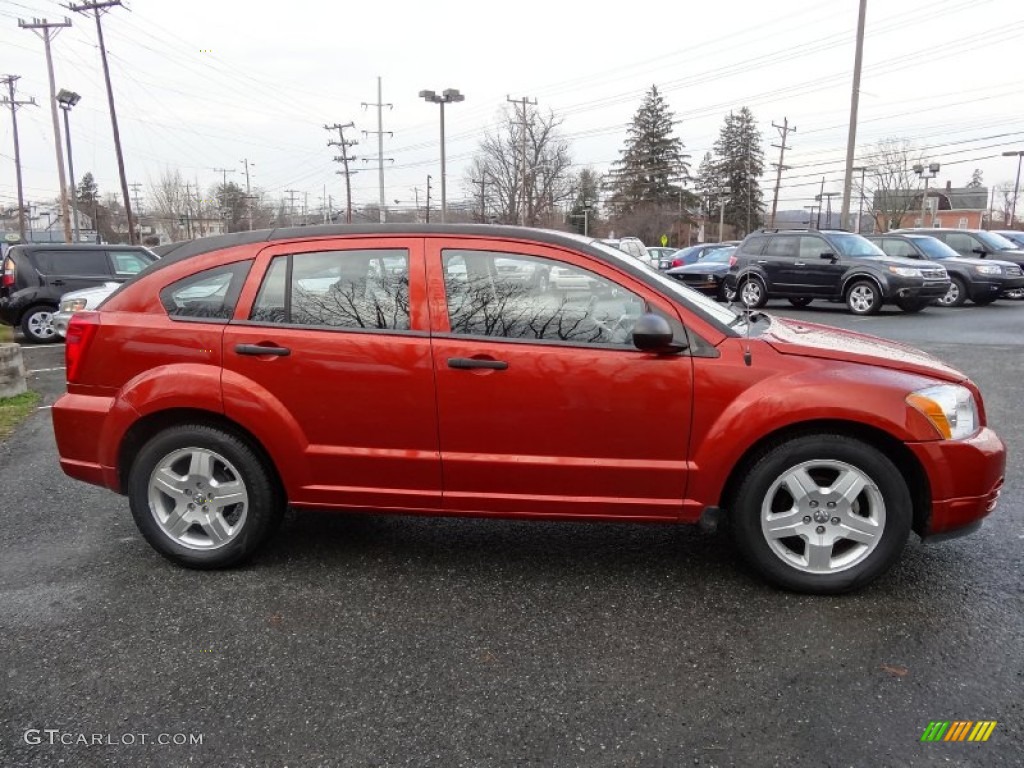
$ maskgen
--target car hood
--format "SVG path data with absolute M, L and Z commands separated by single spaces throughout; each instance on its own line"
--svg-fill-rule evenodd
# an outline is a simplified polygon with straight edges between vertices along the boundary
M 780 353 L 867 364 L 924 375 L 951 382 L 960 382 L 968 379 L 965 374 L 934 357 L 916 348 L 896 342 L 869 335 L 818 324 L 771 316 L 771 326 L 759 337 Z
M 99 286 L 95 286 L 66 293 L 61 296 L 61 300 L 84 298 L 87 299 L 100 299 L 110 295 L 120 286 L 120 283 L 114 282 L 107 282 Z

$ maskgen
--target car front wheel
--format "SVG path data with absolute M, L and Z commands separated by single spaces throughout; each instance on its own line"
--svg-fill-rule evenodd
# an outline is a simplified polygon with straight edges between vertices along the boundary
M 54 309 L 48 306 L 41 305 L 30 308 L 22 317 L 21 327 L 26 338 L 35 343 L 45 343 L 57 340 L 57 333 L 53 323 Z
M 274 530 L 283 516 L 284 502 L 263 462 L 250 446 L 235 436 L 216 428 L 198 424 L 173 427 L 158 433 L 143 446 L 131 467 L 128 492 L 131 511 L 140 531 L 153 548 L 172 561 L 189 568 L 208 569 L 237 565 L 250 557 Z
M 866 585 L 890 568 L 899 557 L 910 534 L 912 505 L 908 488 L 900 472 L 882 452 L 863 442 L 839 434 L 804 435 L 773 448 L 760 457 L 740 485 L 731 512 L 731 525 L 738 547 L 750 564 L 766 579 L 781 587 L 807 593 L 826 594 L 839 593 Z
M 878 312 L 882 304 L 882 295 L 876 284 L 869 280 L 857 280 L 849 289 L 847 293 L 847 305 L 852 314 L 863 315 L 870 315 Z
M 958 277 L 951 277 L 951 282 L 946 294 L 936 302 L 941 306 L 946 307 L 958 307 L 965 303 L 967 296 L 966 286 L 963 280 Z
M 744 279 L 739 290 L 739 296 L 743 304 L 750 309 L 757 309 L 763 307 L 767 301 L 767 292 L 761 280 L 755 277 Z

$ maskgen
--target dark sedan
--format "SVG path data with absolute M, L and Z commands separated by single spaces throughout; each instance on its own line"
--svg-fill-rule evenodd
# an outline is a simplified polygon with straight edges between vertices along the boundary
M 723 301 L 731 301 L 735 299 L 735 292 L 726 288 L 724 279 L 735 259 L 734 254 L 737 246 L 726 246 L 711 250 L 701 259 L 695 263 L 669 269 L 666 274 L 682 282 L 695 290 Z

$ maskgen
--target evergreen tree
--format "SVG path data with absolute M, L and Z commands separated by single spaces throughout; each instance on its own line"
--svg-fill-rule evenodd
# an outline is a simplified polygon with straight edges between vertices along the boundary
M 78 205 L 82 210 L 90 215 L 96 205 L 99 201 L 99 191 L 92 172 L 86 172 L 82 178 L 76 193 Z
M 622 158 L 614 163 L 608 187 L 611 194 L 609 202 L 616 214 L 629 214 L 642 204 L 679 205 L 682 184 L 690 178 L 689 156 L 683 154 L 684 143 L 674 133 L 674 117 L 655 85 L 651 87 L 630 124 L 624 149 L 620 151 Z
M 966 187 L 975 189 L 983 187 L 983 173 L 981 169 L 975 169 L 972 174 L 971 180 Z
M 570 207 L 566 223 L 575 231 L 581 234 L 593 234 L 595 221 L 598 217 L 598 207 L 600 180 L 597 174 L 590 168 L 584 168 L 575 179 L 573 201 Z
M 730 113 L 726 118 L 714 148 L 719 159 L 718 168 L 720 181 L 731 189 L 725 208 L 725 221 L 733 226 L 736 232 L 745 234 L 762 225 L 764 208 L 763 194 L 758 181 L 764 170 L 764 160 L 762 142 L 753 114 L 745 105 L 736 113 Z

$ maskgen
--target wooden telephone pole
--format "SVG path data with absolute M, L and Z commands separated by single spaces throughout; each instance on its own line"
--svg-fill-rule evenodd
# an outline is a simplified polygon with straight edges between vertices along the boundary
M 21 240 L 25 241 L 26 232 L 25 227 L 25 211 L 20 154 L 20 148 L 16 112 L 18 106 L 31 105 L 37 105 L 34 98 L 24 101 L 18 101 L 15 97 L 15 83 L 20 77 L 16 75 L 6 75 L 0 78 L 0 83 L 7 84 L 9 95 L 3 98 L 2 104 L 10 106 L 12 118 L 14 151 L 14 156 L 16 172 L 19 232 Z

